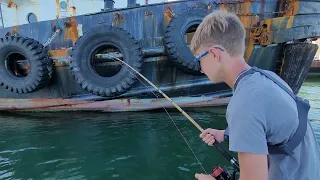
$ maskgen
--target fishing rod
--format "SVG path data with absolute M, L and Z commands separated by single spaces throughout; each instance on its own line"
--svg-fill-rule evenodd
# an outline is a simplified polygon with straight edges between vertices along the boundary
M 156 86 L 151 82 L 144 76 L 133 68 L 130 65 L 118 58 L 109 54 L 104 54 L 101 56 L 105 55 L 109 56 L 119 61 L 127 66 L 136 73 L 142 78 L 146 81 L 154 88 L 160 93 L 174 106 L 200 131 L 202 132 L 205 130 L 196 122 L 182 109 L 169 97 Z M 227 160 L 231 162 L 235 169 L 233 173 L 233 175 L 232 179 L 235 179 L 235 174 L 237 171 L 240 172 L 240 169 L 239 164 L 235 158 L 226 150 L 223 148 L 219 142 L 215 140 L 216 141 L 212 144 Z M 218 180 L 227 180 L 231 179 L 231 177 L 229 173 L 228 173 L 226 169 L 219 166 L 218 166 L 213 169 L 211 175 L 214 177 Z

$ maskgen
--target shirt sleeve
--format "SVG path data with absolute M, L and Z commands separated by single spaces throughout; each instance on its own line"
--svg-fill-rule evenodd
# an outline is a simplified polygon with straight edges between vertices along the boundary
M 251 98 L 246 96 L 241 102 L 237 102 L 234 107 L 232 112 L 230 114 L 228 122 L 229 126 L 229 147 L 230 151 L 239 152 L 244 152 L 260 154 L 268 154 L 268 151 L 266 135 L 266 117 L 264 113 L 265 111 L 259 98 L 255 97 L 256 99 Z

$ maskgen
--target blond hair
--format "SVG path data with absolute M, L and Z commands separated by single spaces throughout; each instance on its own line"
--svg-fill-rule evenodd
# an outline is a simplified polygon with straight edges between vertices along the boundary
M 202 46 L 205 47 L 209 47 L 214 44 L 219 45 L 226 49 L 228 53 L 232 56 L 240 55 L 244 56 L 245 46 L 245 30 L 243 25 L 239 18 L 235 14 L 222 10 L 215 10 L 204 18 L 202 23 L 198 27 L 191 41 L 190 48 L 193 54 Z

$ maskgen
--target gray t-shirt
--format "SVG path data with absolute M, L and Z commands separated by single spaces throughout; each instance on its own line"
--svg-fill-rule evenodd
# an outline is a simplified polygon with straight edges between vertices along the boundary
M 284 142 L 293 136 L 299 123 L 296 102 L 285 91 L 272 81 L 258 72 L 246 76 L 240 80 L 228 105 L 226 114 L 229 130 L 229 147 L 230 151 L 255 153 L 260 154 L 267 154 L 269 161 L 269 180 L 320 180 L 320 152 L 310 122 L 308 123 L 307 130 L 304 140 L 294 151 L 294 155 L 290 157 L 285 155 L 268 155 L 267 141 L 273 144 Z M 280 78 L 274 73 L 270 71 L 265 71 L 285 84 L 291 90 L 289 86 Z

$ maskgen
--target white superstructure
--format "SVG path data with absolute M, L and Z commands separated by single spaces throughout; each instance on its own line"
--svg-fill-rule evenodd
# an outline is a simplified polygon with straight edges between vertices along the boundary
M 0 28 L 7 27 L 36 22 L 50 20 L 67 17 L 86 14 L 90 13 L 99 12 L 104 8 L 104 0 L 0 0 Z M 144 5 L 147 1 L 149 5 L 150 4 L 163 2 L 167 2 L 169 0 L 136 0 L 137 4 Z M 114 0 L 114 8 L 122 8 L 127 7 L 127 0 Z

